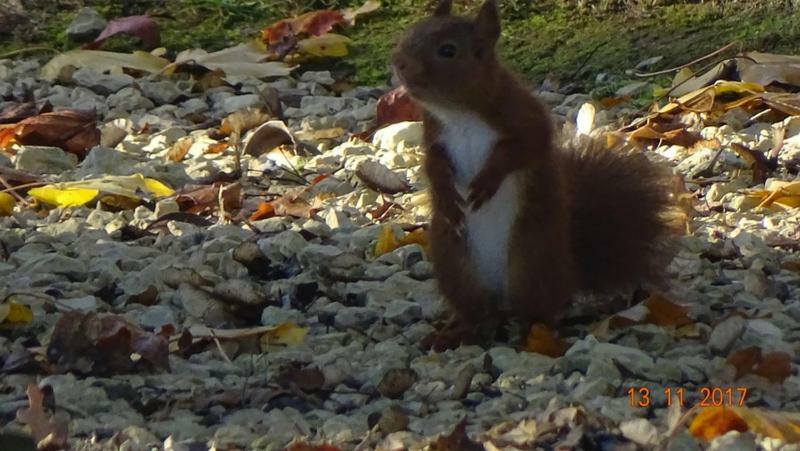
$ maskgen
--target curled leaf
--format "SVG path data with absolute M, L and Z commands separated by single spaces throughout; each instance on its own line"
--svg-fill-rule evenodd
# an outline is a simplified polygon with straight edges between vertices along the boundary
M 383 164 L 375 161 L 365 161 L 359 165 L 356 172 L 356 176 L 366 185 L 370 188 L 381 193 L 389 194 L 393 194 L 410 190 L 410 186 L 405 180 Z
M 160 29 L 158 23 L 150 17 L 145 15 L 137 15 L 111 20 L 97 38 L 91 43 L 86 45 L 84 48 L 89 49 L 94 49 L 98 48 L 109 38 L 118 34 L 128 34 L 139 38 L 147 49 L 158 47 L 160 40 Z
M 0 192 L 0 216 L 8 216 L 12 214 L 13 208 L 16 204 L 16 200 L 10 193 Z

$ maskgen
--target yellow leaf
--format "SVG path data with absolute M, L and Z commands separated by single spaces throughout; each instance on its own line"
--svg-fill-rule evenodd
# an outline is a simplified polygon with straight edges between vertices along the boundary
M 147 178 L 138 173 L 128 176 L 111 176 L 74 182 L 69 182 L 54 184 L 32 189 L 28 192 L 34 197 L 42 202 L 63 207 L 67 207 L 83 205 L 94 199 L 99 194 L 106 196 L 122 197 L 139 201 L 139 193 L 143 191 L 158 197 L 165 197 L 174 194 L 173 190 L 158 180 Z
M 400 247 L 400 245 L 394 233 L 392 226 L 388 224 L 385 224 L 377 241 L 375 248 L 375 256 L 377 257 L 390 252 Z
M 0 322 L 15 324 L 27 324 L 33 321 L 33 313 L 29 307 L 25 305 L 11 302 L 11 303 L 2 305 L 1 307 L 7 307 L 7 312 L 4 317 Z M 3 313 L 0 313 L 0 317 L 2 317 Z
M 2 324 L 8 316 L 10 312 L 10 305 L 8 304 L 0 304 L 0 324 Z
M 703 410 L 696 416 L 689 427 L 689 431 L 694 437 L 709 440 L 734 430 L 744 432 L 748 430 L 748 426 L 745 422 L 733 409 L 725 407 L 712 407 Z
M 263 334 L 260 341 L 262 349 L 263 349 L 271 345 L 297 345 L 303 342 L 308 333 L 308 328 L 303 328 L 298 326 L 292 322 L 286 322 Z
M 9 193 L 2 192 L 0 195 L 0 216 L 7 216 L 11 215 L 14 206 L 16 202 L 15 198 Z
M 155 179 L 149 178 L 145 178 L 144 183 L 145 187 L 153 194 L 159 197 L 165 197 L 170 196 L 174 194 L 174 190 L 173 190 L 161 182 Z
M 93 200 L 99 193 L 98 189 L 69 188 L 59 189 L 52 185 L 42 187 L 34 188 L 27 193 L 37 200 L 44 203 L 61 207 L 70 207 L 83 205 Z
M 731 92 L 753 94 L 763 92 L 765 92 L 765 88 L 761 85 L 757 83 L 752 83 L 733 81 L 719 81 L 713 85 L 716 94 L 721 94 Z
M 399 241 L 398 247 L 400 247 L 411 244 L 417 244 L 421 246 L 427 255 L 430 255 L 429 242 L 429 237 L 427 232 L 423 228 L 419 228 L 411 232 L 410 232 Z
M 297 47 L 301 52 L 315 56 L 322 57 L 345 57 L 348 53 L 347 44 L 352 41 L 345 36 L 332 33 L 328 33 L 323 35 L 311 37 L 298 42 Z
M 787 443 L 800 443 L 800 414 L 793 412 L 776 412 L 763 409 L 740 407 L 726 407 L 710 407 L 701 411 L 691 423 L 689 430 L 693 436 L 706 440 L 711 440 L 730 431 L 734 430 L 742 432 L 751 431 L 755 434 L 781 440 Z M 737 392 L 731 402 L 739 403 L 741 393 Z

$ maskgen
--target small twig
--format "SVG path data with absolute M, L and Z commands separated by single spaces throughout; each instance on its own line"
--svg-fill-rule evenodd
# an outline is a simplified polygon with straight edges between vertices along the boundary
M 3 59 L 18 55 L 19 54 L 40 51 L 49 51 L 55 53 L 59 53 L 59 51 L 51 47 L 45 46 L 35 46 L 31 47 L 19 49 L 0 54 L 0 59 Z
M 285 158 L 287 163 L 291 170 L 283 168 L 294 175 L 304 182 L 305 186 L 310 184 L 302 174 L 296 169 L 287 155 L 285 150 L 281 147 L 279 147 L 279 151 L 282 153 Z
M 17 193 L 16 189 L 13 187 L 0 175 L 0 184 L 1 184 L 6 187 L 7 190 L 9 190 L 10 194 L 16 198 L 27 207 L 29 207 L 30 203 Z
M 784 145 L 786 130 L 786 128 L 782 123 L 781 126 L 777 127 L 775 134 L 773 136 L 773 147 L 768 154 L 769 160 L 777 162 L 778 157 Z
M 44 186 L 50 184 L 50 182 L 30 182 L 32 183 L 23 184 L 15 186 L 11 188 L 0 190 L 0 192 L 12 192 L 16 190 L 35 187 Z
M 707 178 L 713 176 L 713 168 L 717 162 L 721 155 L 724 150 L 724 146 L 720 146 L 720 147 L 714 156 L 710 161 L 708 165 L 702 170 L 695 174 L 695 177 L 700 177 Z
M 214 331 L 210 329 L 211 335 L 214 342 L 218 350 L 223 358 L 227 363 L 232 364 L 232 362 L 222 347 L 220 342 Z
M 706 55 L 689 62 L 682 65 L 654 72 L 644 73 L 634 72 L 635 76 L 644 78 L 666 74 L 679 71 L 680 70 L 715 56 L 728 50 L 737 44 L 739 44 L 741 49 L 741 41 L 736 40 Z
M 590 51 L 586 57 L 581 63 L 575 71 L 571 74 L 570 79 L 575 79 L 580 72 L 588 63 L 598 50 L 607 44 L 610 41 L 605 41 L 598 44 L 593 48 Z
M 716 60 L 704 66 L 697 70 L 697 73 L 703 73 L 708 69 L 721 63 L 738 59 L 743 59 L 755 62 L 754 59 L 744 55 L 738 55 L 733 57 Z M 674 90 L 691 80 L 692 80 L 696 77 L 689 77 L 673 86 L 663 94 L 654 100 L 654 104 L 670 96 Z M 618 132 L 622 132 L 626 129 L 637 123 L 641 118 L 639 118 L 624 126 L 617 130 Z M 647 110 L 651 106 L 647 105 L 637 110 L 635 115 L 638 116 Z
M 668 431 L 666 439 L 658 449 L 667 449 L 669 445 L 674 438 L 682 427 L 687 423 L 689 418 L 699 410 L 700 403 L 697 403 L 683 414 L 676 424 Z

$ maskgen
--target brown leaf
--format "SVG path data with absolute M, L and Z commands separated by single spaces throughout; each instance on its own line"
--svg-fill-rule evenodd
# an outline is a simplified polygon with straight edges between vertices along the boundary
M 342 12 L 327 9 L 309 12 L 294 18 L 281 20 L 262 30 L 262 40 L 268 47 L 270 53 L 273 58 L 281 59 L 294 49 L 300 35 L 317 36 L 330 32 L 336 26 L 347 22 Z
M 275 207 L 270 203 L 265 202 L 261 202 L 258 207 L 257 211 L 252 214 L 249 218 L 250 221 L 255 221 L 268 218 L 275 216 Z
M 770 107 L 785 114 L 792 116 L 800 115 L 800 96 L 796 93 L 763 93 L 761 96 L 764 102 Z
M 7 107 L 0 112 L 0 124 L 4 124 L 15 123 L 30 117 L 35 116 L 52 111 L 52 105 L 48 102 L 50 101 L 38 102 L 31 101 Z
M 168 343 L 164 337 L 146 332 L 131 323 L 121 315 L 89 313 L 85 314 L 74 310 L 63 314 L 56 324 L 50 339 L 47 351 L 48 359 L 62 370 L 96 374 L 108 374 L 127 373 L 137 370 L 169 370 L 168 353 Z
M 771 352 L 763 355 L 761 348 L 754 346 L 741 349 L 728 356 L 727 363 L 733 366 L 736 370 L 735 377 L 737 379 L 748 374 L 753 374 L 761 376 L 775 383 L 781 383 L 793 373 L 791 356 L 786 353 L 780 352 Z
M 660 294 L 654 294 L 644 301 L 644 305 L 648 308 L 649 313 L 645 320 L 650 323 L 662 326 L 670 326 L 677 327 L 692 323 L 691 319 L 688 315 L 688 308 L 675 303 L 669 299 Z
M 228 143 L 222 142 L 218 143 L 214 143 L 208 146 L 206 149 L 205 153 L 212 154 L 218 154 L 223 152 L 227 149 L 229 148 Z
M 792 358 L 789 354 L 782 352 L 771 352 L 763 355 L 761 359 L 752 370 L 752 373 L 766 378 L 772 382 L 780 384 L 793 374 L 792 363 Z
M 18 410 L 16 415 L 18 420 L 28 425 L 31 429 L 32 436 L 37 444 L 37 450 L 58 450 L 66 448 L 68 433 L 68 423 L 62 418 L 50 418 L 44 409 L 44 391 L 34 384 L 30 384 L 26 391 L 29 403 L 29 407 Z
M 752 184 L 760 184 L 765 182 L 770 174 L 777 168 L 777 159 L 773 160 L 768 159 L 762 152 L 753 150 L 741 144 L 733 142 L 731 146 L 736 153 L 751 166 L 753 172 L 752 179 Z
M 177 141 L 173 145 L 167 155 L 167 158 L 171 161 L 182 161 L 185 157 L 193 144 L 194 144 L 194 138 L 187 136 L 181 138 Z
M 728 357 L 727 362 L 735 368 L 735 379 L 737 379 L 752 372 L 756 365 L 761 361 L 762 356 L 761 348 L 754 346 L 741 349 L 735 352 Z
M 308 218 L 312 216 L 314 211 L 311 204 L 298 196 L 291 194 L 287 194 L 272 202 L 276 216 L 290 216 L 300 218 Z
M 382 164 L 376 161 L 365 161 L 359 165 L 356 172 L 356 176 L 368 187 L 380 193 L 391 194 L 402 192 L 406 192 L 410 190 L 410 185 L 397 174 Z
M 401 86 L 382 95 L 378 101 L 376 107 L 376 122 L 374 126 L 366 131 L 356 135 L 359 139 L 369 140 L 376 131 L 388 125 L 395 123 L 407 121 L 418 121 L 422 120 L 422 111 L 418 104 L 411 98 L 404 86 Z
M 232 113 L 223 119 L 219 129 L 221 136 L 229 136 L 234 133 L 244 134 L 246 132 L 263 124 L 271 119 L 272 115 L 268 112 L 260 108 L 248 108 L 248 109 Z
M 197 213 L 213 211 L 219 208 L 219 201 L 220 189 L 223 189 L 223 206 L 225 211 L 229 213 L 241 207 L 241 187 L 238 183 L 234 184 L 227 184 L 220 182 L 209 185 L 189 186 L 184 187 L 181 193 L 177 195 L 175 199 L 182 211 L 186 211 L 190 213 Z
M 243 152 L 246 154 L 256 156 L 269 152 L 284 144 L 291 144 L 296 155 L 299 150 L 299 145 L 293 134 L 283 121 L 273 120 L 262 124 L 251 133 L 245 142 Z
M 105 28 L 93 42 L 84 46 L 84 49 L 98 49 L 109 38 L 118 34 L 126 34 L 134 36 L 140 39 L 147 50 L 158 47 L 160 43 L 160 29 L 158 23 L 150 17 L 145 15 L 138 15 L 125 17 L 109 21 Z
M 466 433 L 466 419 L 463 419 L 455 426 L 453 431 L 449 435 L 439 437 L 431 443 L 431 450 L 436 451 L 484 451 L 485 449 L 481 444 L 471 440 Z
M 42 114 L 24 119 L 13 127 L 14 133 L 13 139 L 17 142 L 24 145 L 36 145 L 60 147 L 65 151 L 76 154 L 81 160 L 89 150 L 100 143 L 101 132 L 96 126 L 96 115 L 94 111 L 68 109 L 54 112 Z M 0 144 L 0 149 L 4 148 Z
M 526 351 L 533 352 L 556 358 L 564 355 L 570 345 L 555 335 L 552 330 L 540 324 L 534 324 L 529 331 L 526 342 Z
M 313 445 L 308 443 L 303 440 L 291 443 L 287 446 L 286 451 L 341 451 L 341 448 L 329 444 Z

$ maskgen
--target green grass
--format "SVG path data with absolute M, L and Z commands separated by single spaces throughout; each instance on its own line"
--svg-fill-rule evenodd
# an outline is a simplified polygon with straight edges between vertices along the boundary
M 591 2 L 592 8 L 579 8 L 570 0 L 502 0 L 501 4 L 505 21 L 501 53 L 504 59 L 527 79 L 538 82 L 551 72 L 564 81 L 576 82 L 587 89 L 593 88 L 596 74 L 606 72 L 622 75 L 643 59 L 657 55 L 665 56 L 658 68 L 677 66 L 708 53 L 732 41 L 742 40 L 744 49 L 788 53 L 800 53 L 800 14 L 778 4 L 762 2 L 741 4 L 722 1 L 722 6 L 674 1 L 661 1 L 662 6 L 647 7 L 653 0 L 604 0 Z M 62 51 L 77 45 L 69 42 L 64 31 L 81 3 L 96 7 L 106 17 L 148 13 L 162 24 L 162 44 L 174 51 L 195 47 L 213 51 L 259 35 L 260 30 L 276 20 L 319 8 L 357 6 L 362 0 L 141 0 L 137 1 L 77 0 L 54 2 L 40 0 L 43 6 L 30 14 L 37 25 L 34 33 L 18 33 L 16 39 L 0 44 L 0 52 L 20 47 L 45 44 Z M 349 57 L 336 61 L 324 61 L 314 66 L 327 65 L 335 69 L 350 68 L 357 83 L 373 85 L 386 83 L 388 76 L 388 55 L 401 32 L 411 23 L 423 16 L 427 0 L 384 0 L 382 9 L 370 16 L 360 19 L 356 27 L 345 32 L 354 40 Z M 122 51 L 131 49 L 134 41 L 123 38 L 110 41 L 107 49 Z M 479 0 L 465 0 L 471 9 L 480 4 Z

